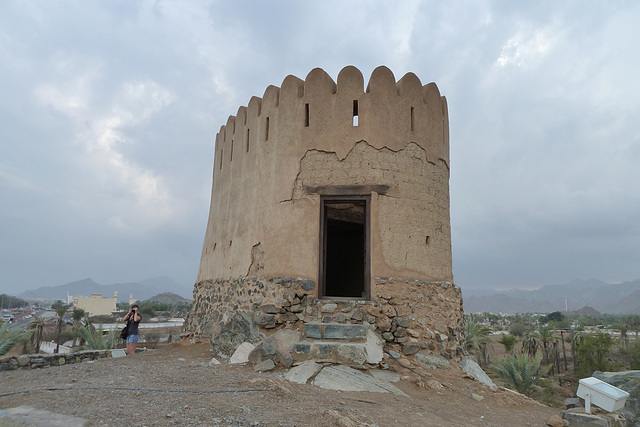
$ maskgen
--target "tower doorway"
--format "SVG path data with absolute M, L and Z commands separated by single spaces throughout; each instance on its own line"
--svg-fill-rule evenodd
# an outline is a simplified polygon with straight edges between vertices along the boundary
M 370 292 L 369 279 L 369 211 L 370 197 L 354 197 L 349 198 L 329 197 L 321 199 L 321 225 L 320 288 L 321 298 L 348 298 L 369 299 Z

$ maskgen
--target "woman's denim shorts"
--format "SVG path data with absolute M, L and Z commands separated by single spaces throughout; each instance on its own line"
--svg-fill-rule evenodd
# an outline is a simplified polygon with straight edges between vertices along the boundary
M 139 335 L 128 335 L 126 339 L 126 342 L 127 344 L 132 343 L 138 343 L 139 339 Z

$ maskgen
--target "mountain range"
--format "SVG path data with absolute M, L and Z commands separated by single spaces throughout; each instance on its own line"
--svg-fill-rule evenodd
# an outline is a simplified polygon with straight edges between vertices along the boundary
M 184 298 L 191 300 L 193 289 L 179 284 L 169 277 L 164 276 L 160 276 L 135 282 L 119 283 L 108 285 L 102 285 L 88 278 L 56 286 L 48 287 L 42 287 L 32 290 L 28 290 L 16 296 L 25 299 L 40 299 L 53 301 L 58 300 L 67 301 L 67 295 L 74 296 L 83 296 L 88 297 L 92 294 L 100 294 L 104 297 L 113 297 L 114 293 L 118 291 L 118 302 L 128 302 L 131 295 L 137 300 L 141 301 L 165 292 L 170 292 L 179 295 Z
M 566 284 L 545 286 L 539 289 L 531 290 L 514 289 L 503 291 L 488 289 L 468 289 L 462 288 L 464 308 L 465 312 L 522 313 L 547 313 L 555 311 L 574 311 L 586 306 L 592 307 L 602 313 L 615 314 L 640 314 L 640 279 L 616 284 L 612 284 L 596 279 L 574 280 Z

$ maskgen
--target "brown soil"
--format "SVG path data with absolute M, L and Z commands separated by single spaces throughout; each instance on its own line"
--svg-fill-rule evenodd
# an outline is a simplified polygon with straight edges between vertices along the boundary
M 293 384 L 281 378 L 282 370 L 260 373 L 254 372 L 251 366 L 226 365 L 207 366 L 211 359 L 208 343 L 191 344 L 175 343 L 132 356 L 44 369 L 0 372 L 0 410 L 23 405 L 87 419 L 89 425 L 120 426 L 160 426 L 171 425 L 204 426 L 389 426 L 544 426 L 547 419 L 558 411 L 504 389 L 494 393 L 454 368 L 449 371 L 415 368 L 423 377 L 401 367 L 396 371 L 405 377 L 396 385 L 410 397 L 376 393 L 339 392 L 321 389 L 310 385 Z M 482 396 L 482 401 L 472 400 L 471 393 Z

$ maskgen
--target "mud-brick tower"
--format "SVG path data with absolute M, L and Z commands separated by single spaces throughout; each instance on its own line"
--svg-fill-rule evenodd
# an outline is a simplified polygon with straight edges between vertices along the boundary
M 462 302 L 460 289 L 453 284 L 449 203 L 449 130 L 447 104 L 434 82 L 424 86 L 415 74 L 409 73 L 398 81 L 387 67 L 375 68 L 365 89 L 362 72 L 348 65 L 338 74 L 337 83 L 322 69 L 313 69 L 304 80 L 289 75 L 280 87 L 268 86 L 262 98 L 254 97 L 222 126 L 216 137 L 211 207 L 194 294 L 194 310 L 185 327 L 188 331 L 207 336 L 236 312 L 245 312 L 253 318 L 263 332 L 283 327 L 302 328 L 305 322 L 355 323 L 372 325 L 389 346 L 416 343 L 422 350 L 452 357 L 461 350 Z

